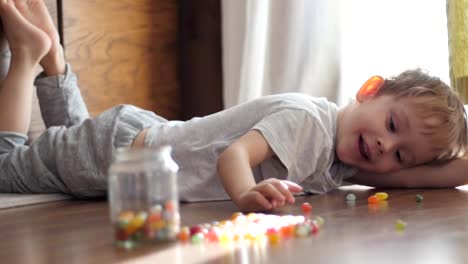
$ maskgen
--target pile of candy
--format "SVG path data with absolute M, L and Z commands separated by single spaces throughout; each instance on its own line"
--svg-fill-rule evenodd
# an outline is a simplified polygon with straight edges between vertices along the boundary
M 230 243 L 235 242 L 258 242 L 267 241 L 271 244 L 278 244 L 281 240 L 299 237 L 306 237 L 312 234 L 317 234 L 326 221 L 320 217 L 311 218 L 312 205 L 304 202 L 301 207 L 304 215 L 279 215 L 256 213 L 250 213 L 246 215 L 239 213 L 233 214 L 230 220 L 197 225 L 191 227 L 185 226 L 179 229 L 180 225 L 180 218 L 177 201 L 167 201 L 163 204 L 158 204 L 146 211 L 122 211 L 114 222 L 115 228 L 115 239 L 118 245 L 126 247 L 132 247 L 146 241 L 167 241 L 178 240 L 182 242 L 189 242 L 195 244 L 206 242 Z M 368 197 L 368 203 L 373 204 L 386 200 L 389 196 L 384 192 L 379 192 Z M 407 224 L 399 218 L 395 224 L 395 230 L 404 231 Z M 356 196 L 351 193 L 346 196 L 347 202 L 355 202 Z M 419 193 L 416 197 L 416 202 L 422 202 L 424 198 Z
M 115 229 L 115 240 L 118 245 L 129 248 L 139 244 L 145 241 L 165 241 L 176 240 L 180 225 L 180 218 L 177 201 L 167 201 L 163 204 L 156 204 L 147 211 L 137 211 L 137 212 L 129 210 L 121 211 L 114 223 Z
M 205 224 L 188 227 L 182 227 L 178 236 L 180 241 L 185 242 L 189 242 L 196 244 L 206 242 L 231 243 L 236 242 L 258 242 L 267 241 L 271 244 L 277 244 L 284 239 L 289 239 L 297 237 L 306 237 L 312 234 L 316 234 L 325 222 L 323 218 L 319 217 L 311 219 L 301 215 L 275 215 L 256 213 L 250 213 L 246 215 L 239 213 L 234 213 L 230 220 L 219 222 L 214 222 L 210 224 Z M 306 205 L 302 208 L 307 211 L 312 208 Z

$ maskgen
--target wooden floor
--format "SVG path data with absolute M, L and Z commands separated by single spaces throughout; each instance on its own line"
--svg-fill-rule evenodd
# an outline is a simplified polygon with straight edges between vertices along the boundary
M 198 245 L 176 243 L 170 244 L 144 246 L 133 250 L 117 249 L 112 242 L 112 233 L 108 215 L 108 204 L 104 201 L 63 201 L 10 209 L 0 211 L 0 263 L 114 263 L 121 262 L 144 263 L 310 263 L 462 263 L 468 260 L 468 191 L 463 189 L 419 190 L 386 190 L 390 195 L 388 201 L 375 206 L 368 205 L 366 198 L 377 190 L 348 187 L 325 195 L 303 196 L 297 198 L 296 204 L 280 210 L 276 214 L 301 214 L 300 205 L 306 201 L 312 204 L 314 215 L 320 215 L 326 220 L 326 224 L 317 235 L 306 238 L 288 240 L 274 246 L 268 244 L 223 246 L 209 243 Z M 228 219 L 237 209 L 231 202 L 183 204 L 181 208 L 182 222 L 185 226 Z M 398 218 L 407 222 L 407 229 L 402 233 L 395 231 L 395 222 Z M 345 196 L 351 192 L 357 195 L 355 204 L 346 203 Z M 423 203 L 416 203 L 415 194 L 421 194 L 425 197 Z

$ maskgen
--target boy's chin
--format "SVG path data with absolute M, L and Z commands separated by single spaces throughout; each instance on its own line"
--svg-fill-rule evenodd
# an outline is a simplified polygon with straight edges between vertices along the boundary
M 345 148 L 342 148 L 338 147 L 335 152 L 335 154 L 338 160 L 343 163 L 350 166 L 354 167 L 358 164 L 355 164 L 355 162 L 352 158 L 350 154 L 350 153 L 347 152 Z

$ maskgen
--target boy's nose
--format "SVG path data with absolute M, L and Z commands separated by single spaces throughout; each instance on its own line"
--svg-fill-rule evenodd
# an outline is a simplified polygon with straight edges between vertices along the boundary
M 393 152 L 396 146 L 396 142 L 394 139 L 388 138 L 384 140 L 382 139 L 378 139 L 377 142 L 377 147 L 379 154 L 385 154 L 383 153 Z

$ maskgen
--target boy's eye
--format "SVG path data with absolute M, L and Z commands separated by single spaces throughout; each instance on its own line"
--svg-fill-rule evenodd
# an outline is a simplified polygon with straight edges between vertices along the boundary
M 392 115 L 390 118 L 389 125 L 389 127 L 392 132 L 395 132 L 395 126 Z
M 398 149 L 395 153 L 396 158 L 399 163 L 402 163 L 403 161 L 401 154 L 399 150 Z

